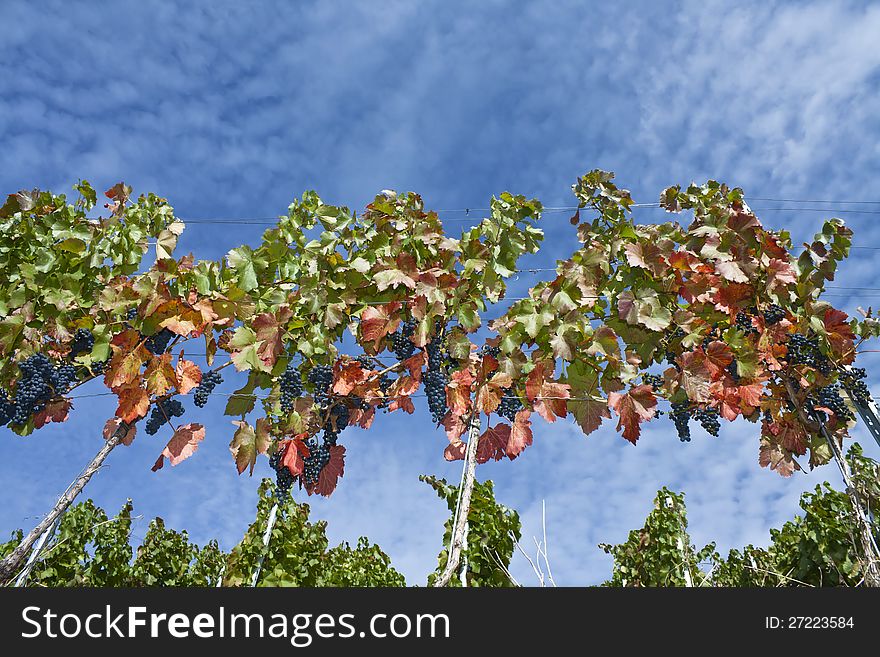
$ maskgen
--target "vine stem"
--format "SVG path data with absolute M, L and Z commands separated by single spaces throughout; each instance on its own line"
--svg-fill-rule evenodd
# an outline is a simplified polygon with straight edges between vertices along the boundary
M 481 426 L 475 407 L 470 419 L 469 433 L 462 478 L 460 486 L 460 496 L 452 529 L 449 556 L 443 572 L 435 582 L 434 587 L 443 587 L 448 586 L 462 559 L 462 552 L 466 547 L 469 509 L 475 480 L 476 458 Z M 466 572 L 460 576 L 466 581 Z
M 55 522 L 67 509 L 102 465 L 109 454 L 121 441 L 131 427 L 129 423 L 122 422 L 118 428 L 104 444 L 92 460 L 61 496 L 57 501 L 52 509 L 36 527 L 30 531 L 13 551 L 0 562 L 0 582 L 8 582 L 18 570 L 21 564 L 36 542 Z

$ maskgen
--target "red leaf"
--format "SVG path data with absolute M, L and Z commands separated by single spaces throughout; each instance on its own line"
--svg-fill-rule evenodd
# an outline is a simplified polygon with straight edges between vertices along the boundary
M 705 403 L 710 401 L 709 388 L 712 378 L 706 360 L 705 352 L 698 350 L 684 353 L 677 359 L 681 368 L 680 383 L 691 401 Z
M 441 422 L 441 423 L 445 430 L 447 436 L 451 442 L 458 440 L 468 429 L 467 423 L 459 414 L 448 412 Z
M 335 373 L 336 379 L 332 389 L 334 393 L 341 395 L 348 395 L 359 385 L 366 381 L 369 375 L 356 360 L 343 364 L 338 362 L 335 368 Z
M 116 390 L 119 400 L 116 416 L 129 423 L 145 416 L 150 406 L 149 396 L 146 390 L 138 383 L 118 388 Z
M 53 422 L 65 422 L 68 418 L 69 412 L 73 405 L 69 399 L 63 398 L 57 398 L 48 402 L 42 410 L 35 414 L 33 419 L 35 428 L 40 429 L 46 424 Z
M 718 341 L 714 341 L 710 343 L 705 351 L 706 357 L 705 364 L 709 372 L 713 379 L 719 378 L 733 361 L 734 358 L 733 353 L 729 346 L 722 342 Z
M 465 414 L 469 411 L 471 404 L 471 387 L 475 379 L 468 369 L 453 372 L 451 379 L 446 389 L 447 401 L 449 407 L 452 412 L 461 415 Z
M 794 471 L 800 470 L 800 466 L 793 458 L 791 453 L 781 447 L 778 443 L 764 438 L 761 442 L 759 450 L 759 464 L 763 467 L 768 467 L 784 477 L 790 477 Z
M 297 439 L 279 441 L 279 447 L 283 452 L 280 460 L 280 464 L 288 469 L 291 475 L 295 477 L 301 474 L 304 470 L 304 457 L 309 456 L 309 451 L 302 441 Z
M 314 492 L 325 497 L 329 497 L 336 488 L 338 484 L 338 480 L 344 475 L 344 463 L 345 447 L 341 445 L 332 445 L 330 448 L 330 459 L 324 466 L 319 475 L 317 486 L 307 487 L 307 491 L 310 495 Z
M 500 423 L 493 428 L 489 428 L 479 437 L 477 446 L 476 461 L 481 464 L 486 462 L 491 459 L 498 461 L 505 456 L 511 432 L 511 427 L 505 423 Z
M 623 427 L 623 437 L 635 445 L 640 435 L 640 424 L 653 418 L 657 403 L 651 387 L 643 384 L 632 388 L 625 394 L 615 392 L 609 393 L 609 405 L 619 415 L 618 430 Z
M 154 472 L 162 468 L 164 464 L 163 457 L 168 459 L 173 467 L 190 457 L 198 448 L 199 443 L 204 439 L 205 433 L 205 427 L 200 424 L 192 423 L 178 427 L 171 439 L 168 443 L 152 468 Z
M 202 378 L 202 373 L 199 367 L 194 362 L 183 359 L 182 353 L 176 366 L 177 384 L 178 391 L 182 394 L 186 394 L 193 389 L 198 386 Z
M 256 335 L 256 340 L 258 341 L 257 354 L 260 360 L 268 369 L 272 368 L 283 351 L 282 338 L 284 329 L 280 322 L 278 317 L 271 313 L 261 313 L 253 320 L 252 327 Z M 283 308 L 279 313 L 288 314 L 283 312 L 287 309 Z
M 828 339 L 835 352 L 841 356 L 845 363 L 853 362 L 854 354 L 854 347 L 853 343 L 854 335 L 850 326 L 846 321 L 848 317 L 847 313 L 834 308 L 830 308 L 826 310 L 824 317 L 824 323 Z
M 106 422 L 103 431 L 103 436 L 105 440 L 110 440 L 122 423 L 123 421 L 117 417 L 113 417 Z M 119 441 L 126 446 L 130 446 L 135 438 L 136 432 L 136 426 L 132 424 L 129 428 L 125 436 Z
M 444 451 L 444 456 L 445 460 L 450 461 L 463 460 L 465 456 L 466 444 L 460 440 L 455 440 L 448 445 Z
M 767 288 L 769 292 L 773 292 L 778 288 L 783 287 L 789 284 L 795 284 L 797 280 L 795 272 L 790 263 L 784 260 L 775 258 L 770 260 L 767 270 Z
M 401 320 L 395 314 L 402 305 L 398 302 L 391 303 L 379 306 L 371 306 L 366 308 L 361 315 L 360 328 L 362 339 L 374 343 L 374 347 L 378 348 L 379 342 L 387 335 L 397 330 Z
M 537 402 L 533 407 L 547 422 L 555 422 L 556 418 L 564 418 L 568 415 L 567 400 L 570 396 L 570 386 L 567 384 L 552 382 L 546 382 L 542 385 L 540 394 Z
M 510 460 L 515 459 L 524 449 L 532 444 L 533 438 L 530 417 L 531 413 L 527 410 L 522 410 L 516 413 L 515 420 L 506 448 L 506 453 Z

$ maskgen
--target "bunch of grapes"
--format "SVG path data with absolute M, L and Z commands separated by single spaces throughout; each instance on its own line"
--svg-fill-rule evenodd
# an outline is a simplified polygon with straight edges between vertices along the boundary
M 832 384 L 818 389 L 817 396 L 816 405 L 828 408 L 834 412 L 835 416 L 844 422 L 854 419 L 854 416 L 840 394 L 840 388 L 839 384 Z
M 498 357 L 501 351 L 500 347 L 497 346 L 493 347 L 485 345 L 479 351 L 480 355 L 486 356 L 490 356 L 496 358 Z
M 295 399 L 301 396 L 303 391 L 303 387 L 300 373 L 298 368 L 290 360 L 285 370 L 279 378 L 280 396 L 280 406 L 283 413 L 288 413 L 293 407 Z
M 83 353 L 90 353 L 94 345 L 95 340 L 91 330 L 80 328 L 75 331 L 70 347 L 70 358 L 74 358 Z
M 153 355 L 160 355 L 164 353 L 169 343 L 175 334 L 166 328 L 163 328 L 158 332 L 148 337 L 145 342 L 145 346 Z
M 350 418 L 350 409 L 344 404 L 340 403 L 335 405 L 332 409 L 330 415 L 330 420 L 325 424 L 323 437 L 325 444 L 334 445 L 337 443 L 338 436 L 348 425 Z
M 211 393 L 216 386 L 222 383 L 222 378 L 219 372 L 211 370 L 203 374 L 200 384 L 196 388 L 194 392 L 194 402 L 196 406 L 201 408 L 205 406 Z
M 429 369 L 423 376 L 423 380 L 429 408 L 432 418 L 435 423 L 439 423 L 447 413 L 446 387 L 447 383 L 446 377 L 444 373 L 440 368 L 435 369 Z
M 162 426 L 174 417 L 181 417 L 184 413 L 184 408 L 180 401 L 173 399 L 169 400 L 158 400 L 153 407 L 145 429 L 148 435 L 155 435 Z
M 658 391 L 663 384 L 664 380 L 661 375 L 647 374 L 643 374 L 642 376 L 643 384 L 651 386 L 653 391 Z
M 693 411 L 692 417 L 698 421 L 705 431 L 711 435 L 717 437 L 719 433 L 720 427 L 719 413 L 717 409 L 713 408 L 698 408 Z
M 328 401 L 330 389 L 333 382 L 333 371 L 331 366 L 323 365 L 317 365 L 309 371 L 308 380 L 314 389 L 314 399 L 317 404 L 323 405 Z
M 283 503 L 286 499 L 293 484 L 295 479 L 287 467 L 283 466 L 281 462 L 284 454 L 285 449 L 277 449 L 270 457 L 269 461 L 270 467 L 276 472 L 276 495 L 278 500 Z
M 414 333 L 416 326 L 416 322 L 412 320 L 408 320 L 403 323 L 398 331 L 391 335 L 392 348 L 398 361 L 403 361 L 412 356 L 416 348 L 410 338 Z
M 855 402 L 862 407 L 866 407 L 872 400 L 869 389 L 863 380 L 867 376 L 865 368 L 852 368 L 848 369 L 842 369 L 839 373 L 839 381 Z
M 772 304 L 764 311 L 763 315 L 765 322 L 768 326 L 773 325 L 786 318 L 787 313 L 782 307 L 776 304 Z
M 504 389 L 500 404 L 496 410 L 497 414 L 508 419 L 509 421 L 514 422 L 516 413 L 523 409 L 523 404 L 519 397 L 509 389 Z
M 691 415 L 690 402 L 673 402 L 671 411 L 669 414 L 673 421 L 681 442 L 690 442 L 689 420 Z
M 304 469 L 302 475 L 303 482 L 306 484 L 314 484 L 318 482 L 319 476 L 324 467 L 330 461 L 330 450 L 329 446 L 326 442 L 319 447 L 310 448 L 310 455 L 304 459 Z
M 736 328 L 740 330 L 747 335 L 756 334 L 757 332 L 752 323 L 752 316 L 747 313 L 741 311 L 736 314 L 735 324 Z
M 825 355 L 821 353 L 816 337 L 810 338 L 802 334 L 796 333 L 790 336 L 787 343 L 787 360 L 790 365 L 804 364 L 814 368 L 824 375 L 828 375 L 832 371 L 832 367 L 831 363 Z
M 29 418 L 43 409 L 48 401 L 57 395 L 67 392 L 78 379 L 76 367 L 70 364 L 54 365 L 44 354 L 36 354 L 19 363 L 20 376 L 15 385 L 14 398 L 10 398 L 7 392 L 3 390 L 2 405 L 0 412 L 0 419 L 6 418 L 1 424 L 10 422 L 14 425 L 24 425 Z
M 371 356 L 364 354 L 360 354 L 355 360 L 360 364 L 362 369 L 366 371 L 372 371 L 374 363 Z

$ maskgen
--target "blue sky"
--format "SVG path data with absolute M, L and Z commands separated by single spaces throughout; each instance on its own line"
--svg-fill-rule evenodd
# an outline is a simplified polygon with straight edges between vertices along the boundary
M 316 189 L 326 201 L 359 208 L 381 189 L 416 190 L 435 208 L 485 207 L 490 196 L 506 190 L 540 198 L 546 205 L 571 205 L 570 183 L 594 166 L 612 170 L 639 202 L 653 202 L 667 185 L 714 178 L 744 187 L 748 195 L 774 198 L 878 200 L 880 113 L 878 94 L 880 7 L 854 3 L 584 3 L 443 2 L 157 3 L 6 3 L 0 5 L 4 36 L 0 44 L 0 72 L 8 84 L 0 100 L 1 191 L 38 187 L 66 191 L 80 177 L 104 189 L 119 181 L 167 197 L 181 217 L 271 217 L 306 189 Z M 725 423 L 718 439 L 695 429 L 692 444 L 680 444 L 669 423 L 651 423 L 636 448 L 621 440 L 610 422 L 586 439 L 572 423 L 536 424 L 535 445 L 514 462 L 482 465 L 478 475 L 495 479 L 498 498 L 523 514 L 525 547 L 540 530 L 540 505 L 546 500 L 550 557 L 557 583 L 571 585 L 598 583 L 609 573 L 610 561 L 595 544 L 621 540 L 642 521 L 661 485 L 686 492 L 694 541 L 716 540 L 721 549 L 768 541 L 767 530 L 795 514 L 799 494 L 824 479 L 837 480 L 832 466 L 785 480 L 758 466 L 756 426 Z M 348 450 L 347 476 L 330 500 L 311 500 L 314 518 L 326 518 L 333 541 L 368 536 L 386 550 L 412 583 L 421 583 L 436 563 L 446 507 L 417 476 L 429 472 L 457 480 L 461 466 L 442 461 L 445 439 L 421 409 L 416 416 L 380 416 L 370 433 L 351 429 L 341 437 Z M 142 433 L 131 448 L 116 450 L 86 492 L 110 511 L 130 496 L 145 519 L 134 527 L 138 537 L 155 514 L 200 542 L 217 536 L 226 549 L 236 542 L 251 518 L 257 481 L 237 477 L 227 449 L 232 429 L 214 401 L 204 411 L 188 406 L 189 419 L 206 423 L 209 435 L 194 459 L 154 474 L 149 470 L 163 443 Z M 3 484 L 0 531 L 32 526 L 100 446 L 99 426 L 115 409 L 108 399 L 80 400 L 71 419 L 24 438 L 0 431 L 0 474 Z M 239 244 L 258 242 L 261 226 L 189 225 L 179 251 L 215 259 Z M 763 221 L 805 240 L 834 212 L 760 212 L 786 204 L 753 201 Z M 548 267 L 577 247 L 570 227 L 560 215 L 547 215 L 545 250 L 529 266 Z M 861 249 L 843 267 L 836 285 L 877 287 L 876 251 Z M 877 215 L 845 213 L 858 245 L 880 247 Z M 836 290 L 831 300 L 849 312 L 880 300 L 877 291 Z M 512 571 L 522 583 L 536 582 L 526 561 L 518 557 Z M 860 429 L 855 432 L 870 455 L 880 451 Z M 865 354 L 862 363 L 878 374 L 876 355 Z M 647 208 L 637 216 L 647 222 L 663 213 Z M 880 210 L 880 206 L 811 206 L 819 207 Z

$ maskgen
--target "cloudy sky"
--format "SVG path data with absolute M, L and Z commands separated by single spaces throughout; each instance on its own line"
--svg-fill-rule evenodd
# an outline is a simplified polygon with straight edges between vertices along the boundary
M 654 202 L 663 187 L 715 178 L 743 187 L 752 198 L 878 201 L 880 106 L 878 102 L 880 7 L 856 3 L 717 3 L 447 2 L 154 3 L 1 3 L 0 71 L 7 90 L 0 98 L 1 192 L 38 187 L 65 193 L 81 177 L 104 189 L 120 180 L 168 198 L 182 218 L 274 217 L 306 189 L 316 189 L 326 201 L 360 208 L 380 189 L 416 190 L 433 209 L 484 208 L 492 195 L 506 190 L 540 198 L 547 205 L 571 205 L 570 183 L 594 166 L 612 170 L 639 202 Z M 586 439 L 572 423 L 537 424 L 535 444 L 517 461 L 481 466 L 479 476 L 495 480 L 498 498 L 524 515 L 524 546 L 540 533 L 542 500 L 546 502 L 550 559 L 558 584 L 597 584 L 609 574 L 610 561 L 595 544 L 620 541 L 644 520 L 656 490 L 663 485 L 686 492 L 694 542 L 716 541 L 721 549 L 768 541 L 768 530 L 794 515 L 800 493 L 835 475 L 832 466 L 786 480 L 758 466 L 756 425 L 726 423 L 717 439 L 695 427 L 691 444 L 680 444 L 670 423 L 653 423 L 635 448 L 615 434 L 611 422 Z M 311 500 L 314 517 L 328 520 L 331 540 L 353 540 L 364 534 L 380 544 L 412 583 L 422 583 L 436 562 L 446 511 L 418 474 L 429 472 L 457 480 L 461 467 L 441 459 L 446 440 L 421 409 L 414 417 L 380 416 L 370 433 L 351 429 L 341 437 L 349 452 L 345 480 L 330 500 Z M 86 493 L 111 511 L 131 496 L 144 520 L 134 527 L 138 537 L 156 514 L 202 543 L 216 536 L 227 549 L 237 542 L 252 516 L 257 480 L 237 477 L 227 449 L 232 428 L 214 403 L 186 414 L 208 426 L 208 436 L 196 457 L 173 469 L 149 472 L 162 442 L 142 434 L 132 447 L 115 451 Z M 81 399 L 71 419 L 24 438 L 0 430 L 0 474 L 3 484 L 0 532 L 33 525 L 100 446 L 99 426 L 115 409 L 109 400 Z M 828 216 L 840 215 L 856 232 L 856 249 L 834 285 L 875 289 L 832 289 L 828 298 L 846 311 L 880 302 L 876 263 L 880 204 L 799 204 L 755 200 L 750 202 L 766 223 L 806 240 Z M 182 237 L 181 251 L 212 259 L 243 243 L 257 243 L 262 227 L 191 224 Z M 572 230 L 558 215 L 548 215 L 546 247 L 529 265 L 549 267 L 576 248 Z M 536 583 L 526 561 L 518 557 L 512 570 L 521 582 Z M 861 361 L 880 379 L 880 360 L 868 353 Z M 856 436 L 875 458 L 879 448 L 859 429 Z M 636 215 L 645 222 L 664 216 L 652 208 Z

